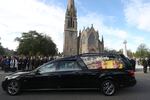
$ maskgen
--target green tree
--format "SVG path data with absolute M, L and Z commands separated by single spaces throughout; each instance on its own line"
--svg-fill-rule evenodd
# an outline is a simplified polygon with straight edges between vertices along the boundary
M 120 53 L 121 52 L 114 49 L 104 48 L 104 52 L 116 53 Z
M 149 48 L 144 44 L 140 44 L 137 49 L 136 53 L 135 54 L 134 53 L 135 57 L 142 58 L 149 57 L 150 55 Z
M 1 41 L 0 43 L 0 55 L 5 55 L 5 51 L 2 45 L 1 46 Z M 1 40 L 1 36 L 0 39 Z
M 5 55 L 5 51 L 0 42 L 0 55 Z
M 50 55 L 48 56 L 53 56 L 57 54 L 57 49 L 56 44 L 52 41 L 51 37 L 50 37 L 46 35 L 41 34 L 43 33 L 39 33 L 35 31 L 30 31 L 27 33 L 22 33 L 22 36 L 19 38 L 18 36 L 15 40 L 19 42 L 19 45 L 17 49 L 17 53 L 20 54 L 33 56 L 34 55 L 41 55 L 46 56 Z

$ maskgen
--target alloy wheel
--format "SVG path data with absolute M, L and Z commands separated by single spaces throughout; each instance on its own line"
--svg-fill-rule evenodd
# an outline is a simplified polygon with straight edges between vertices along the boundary
M 19 93 L 20 87 L 18 82 L 16 81 L 12 81 L 8 84 L 7 89 L 8 94 L 13 95 L 15 95 Z
M 101 87 L 102 89 L 103 94 L 109 96 L 113 95 L 115 93 L 116 89 L 115 85 L 114 84 L 111 80 L 107 80 L 103 82 Z

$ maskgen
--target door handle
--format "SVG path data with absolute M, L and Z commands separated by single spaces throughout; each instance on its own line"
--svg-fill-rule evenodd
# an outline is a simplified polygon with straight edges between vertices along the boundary
M 57 77 L 57 75 L 60 79 L 61 75 L 62 74 L 55 74 L 53 73 L 49 75 L 50 76 L 48 77 L 55 76 Z
M 91 75 L 96 75 L 96 73 L 91 73 Z
M 82 75 L 83 73 L 76 71 L 71 73 L 74 74 Z

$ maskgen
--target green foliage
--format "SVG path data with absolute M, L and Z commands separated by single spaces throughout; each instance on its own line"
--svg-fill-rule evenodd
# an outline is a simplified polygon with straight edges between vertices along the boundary
M 0 55 L 5 55 L 5 51 L 0 42 Z
M 38 33 L 35 31 L 30 31 L 27 33 L 22 33 L 22 37 L 18 38 L 18 36 L 15 40 L 19 42 L 19 45 L 17 49 L 18 54 L 29 55 L 31 56 L 36 55 L 51 56 L 55 56 L 53 55 L 57 54 L 57 50 L 56 45 L 49 36 L 41 34 L 42 33 Z
M 120 51 L 115 50 L 111 50 L 107 48 L 106 47 L 104 51 L 106 52 L 110 52 L 115 53 L 123 54 L 123 49 L 118 50 Z M 127 50 L 127 54 L 129 58 L 133 58 L 133 52 L 131 50 Z
M 104 48 L 104 52 L 117 53 L 122 53 L 121 50 L 118 51 L 114 49 Z
M 140 58 L 150 57 L 150 52 L 146 45 L 144 44 L 140 44 L 137 49 L 136 53 L 134 55 L 135 57 Z

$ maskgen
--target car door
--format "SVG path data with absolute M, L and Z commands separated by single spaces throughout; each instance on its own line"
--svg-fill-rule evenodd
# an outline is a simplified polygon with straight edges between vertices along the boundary
M 99 83 L 100 85 L 99 81 L 99 77 L 101 73 L 100 69 L 99 71 L 100 62 L 98 60 L 99 56 L 97 55 L 91 55 L 89 56 L 83 56 L 79 58 L 82 58 L 78 60 L 79 64 L 84 68 L 84 70 L 81 76 L 82 79 L 81 84 L 83 88 L 95 88 L 99 87 Z
M 57 63 L 56 63 L 52 62 L 54 63 L 49 63 L 45 64 L 40 67 L 35 71 L 31 74 L 28 75 L 24 77 L 24 86 L 25 84 L 27 88 L 32 89 L 44 89 L 57 88 L 58 84 L 57 85 L 58 81 L 58 78 L 59 76 L 57 72 L 56 73 L 56 69 Z
M 82 69 L 81 68 L 75 60 L 71 60 L 73 61 L 62 61 L 58 64 L 58 68 L 57 70 L 60 74 L 61 78 L 60 79 L 60 87 L 63 88 L 79 88 L 80 86 L 81 77 L 80 77 L 82 73 Z

